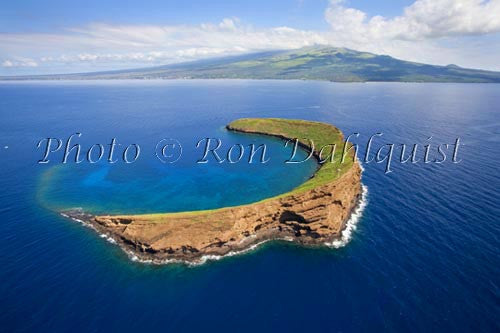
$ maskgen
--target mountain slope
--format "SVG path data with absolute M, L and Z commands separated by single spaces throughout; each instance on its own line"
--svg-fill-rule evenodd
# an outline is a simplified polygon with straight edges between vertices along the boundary
M 500 72 L 496 72 L 461 68 L 455 65 L 443 66 L 428 65 L 400 60 L 388 56 L 356 51 L 343 48 L 325 47 L 310 47 L 289 51 L 275 51 L 258 53 L 170 65 L 149 68 L 103 72 L 74 74 L 9 77 L 1 77 L 1 79 L 128 79 L 177 79 L 181 78 L 196 79 L 230 78 L 251 79 L 301 79 L 346 82 L 386 81 L 395 82 L 500 82 Z

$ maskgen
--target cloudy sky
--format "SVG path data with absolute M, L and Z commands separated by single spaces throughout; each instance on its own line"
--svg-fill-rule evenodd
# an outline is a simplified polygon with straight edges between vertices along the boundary
M 393 0 L 387 1 L 369 0 L 226 0 L 182 0 L 114 0 L 110 1 L 98 0 L 75 1 L 55 0 L 16 0 L 2 3 L 0 10 L 0 75 L 64 73 L 144 67 L 203 58 L 275 49 L 290 49 L 317 44 L 330 45 L 389 55 L 403 59 L 434 64 L 455 64 L 466 67 L 500 70 L 500 0 Z

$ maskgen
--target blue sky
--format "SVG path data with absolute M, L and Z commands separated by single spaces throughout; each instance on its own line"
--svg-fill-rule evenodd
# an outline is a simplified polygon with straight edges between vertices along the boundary
M 203 1 L 199 0 L 107 1 L 88 0 L 84 1 L 20 1 L 3 2 L 0 11 L 0 75 L 9 75 L 35 73 L 61 73 L 149 66 L 209 57 L 273 49 L 289 49 L 316 44 L 343 46 L 415 61 L 439 64 L 455 63 L 462 66 L 500 70 L 500 65 L 496 58 L 500 50 L 500 0 L 394 0 L 390 1 L 332 0 Z
M 214 22 L 219 21 L 226 17 L 237 17 L 258 26 L 269 27 L 284 25 L 292 25 L 297 28 L 306 29 L 327 29 L 328 25 L 323 17 L 324 11 L 328 4 L 329 0 L 260 0 L 246 1 L 238 0 L 226 1 L 218 0 L 205 1 L 200 0 L 182 1 L 175 0 L 132 1 L 121 0 L 105 1 L 94 0 L 82 1 L 53 0 L 45 1 L 19 1 L 5 2 L 0 10 L 0 32 L 54 32 L 69 26 L 85 25 L 91 22 L 103 22 L 114 24 L 196 24 L 204 22 Z M 373 15 L 381 14 L 385 16 L 394 16 L 400 13 L 402 8 L 411 4 L 411 0 L 372 1 L 352 0 L 349 4 L 366 12 Z

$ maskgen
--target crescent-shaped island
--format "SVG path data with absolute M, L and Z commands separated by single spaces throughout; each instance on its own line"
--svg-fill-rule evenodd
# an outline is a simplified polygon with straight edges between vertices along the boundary
M 129 254 L 138 259 L 155 263 L 181 262 L 198 263 L 211 256 L 221 256 L 250 249 L 263 242 L 271 240 L 288 240 L 305 245 L 318 245 L 332 242 L 339 239 L 351 215 L 359 204 L 362 195 L 361 176 L 361 169 L 357 160 L 351 155 L 341 163 L 344 138 L 340 130 L 329 124 L 309 121 L 268 118 L 247 118 L 231 122 L 226 128 L 231 131 L 266 135 L 287 139 L 297 139 L 303 147 L 309 149 L 309 140 L 314 141 L 313 155 L 318 162 L 318 169 L 306 182 L 289 192 L 254 203 L 203 211 L 133 215 L 110 215 L 96 216 L 85 213 L 80 210 L 70 210 L 62 212 L 63 215 L 87 223 L 99 232 L 115 242 Z M 333 159 L 320 164 L 320 147 L 334 144 L 337 148 Z

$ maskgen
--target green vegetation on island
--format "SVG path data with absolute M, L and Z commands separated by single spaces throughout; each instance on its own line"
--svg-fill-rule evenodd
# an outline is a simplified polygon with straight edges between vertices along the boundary
M 344 149 L 344 139 L 342 133 L 335 127 L 325 123 L 301 120 L 296 120 L 272 118 L 245 118 L 231 122 L 227 127 L 231 129 L 243 132 L 249 132 L 282 137 L 290 139 L 297 139 L 306 150 L 313 151 L 316 158 L 321 158 L 325 162 L 320 164 L 319 168 L 312 178 L 296 188 L 292 192 L 286 193 L 281 196 L 305 191 L 327 183 L 339 177 L 353 165 L 353 158 L 348 146 Z M 321 156 L 319 156 L 322 147 L 323 149 Z M 343 160 L 344 151 L 346 156 Z
M 346 157 L 342 160 L 344 153 L 344 137 L 340 130 L 330 124 L 312 121 L 276 118 L 244 118 L 233 121 L 226 126 L 230 130 L 245 133 L 259 134 L 279 137 L 292 140 L 298 139 L 302 147 L 310 152 L 312 148 L 316 159 L 319 158 L 320 149 L 324 147 L 321 157 L 325 162 L 318 165 L 318 169 L 307 181 L 290 191 L 276 196 L 264 199 L 256 203 L 260 203 L 273 200 L 291 195 L 302 193 L 333 181 L 337 179 L 353 166 L 354 160 L 352 152 L 346 147 Z M 198 221 L 198 217 L 203 216 L 209 213 L 227 209 L 233 207 L 225 207 L 221 208 L 186 212 L 168 213 L 157 213 L 136 215 L 143 219 L 147 219 L 153 223 L 162 222 L 164 217 L 181 216 L 189 216 L 193 218 L 193 221 Z M 314 145 L 314 147 L 310 147 L 311 141 Z M 295 143 L 290 142 L 290 147 Z M 244 204 L 244 206 L 253 204 Z
M 318 161 L 326 158 L 326 163 L 321 163 L 312 177 L 300 186 L 284 194 L 245 205 L 201 211 L 131 215 L 113 215 L 93 216 L 78 210 L 64 211 L 64 215 L 90 224 L 99 232 L 112 239 L 128 253 L 139 259 L 160 263 L 176 261 L 203 262 L 205 256 L 221 256 L 248 250 L 266 241 L 287 239 L 303 245 L 314 246 L 330 243 L 341 238 L 347 222 L 362 196 L 361 185 L 361 168 L 351 153 L 341 164 L 343 152 L 343 134 L 331 124 L 299 120 L 277 119 L 239 119 L 228 125 L 227 129 L 240 132 L 275 136 L 285 139 L 299 140 L 303 147 L 314 141 L 314 155 Z M 331 148 L 334 144 L 336 148 L 333 161 L 329 157 L 331 149 L 322 156 L 321 151 L 323 147 Z

